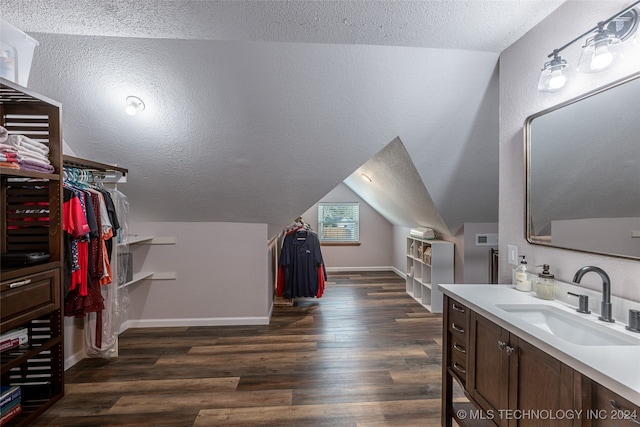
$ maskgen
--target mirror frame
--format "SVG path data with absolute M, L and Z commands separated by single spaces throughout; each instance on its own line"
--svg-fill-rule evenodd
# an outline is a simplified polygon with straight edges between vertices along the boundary
M 594 251 L 555 245 L 542 241 L 532 234 L 531 199 L 530 201 L 531 189 L 531 122 L 535 119 L 549 113 L 593 96 L 603 92 L 640 78 L 640 71 L 625 77 L 617 80 L 598 88 L 531 115 L 525 120 L 524 127 L 525 178 L 525 239 L 531 244 L 573 251 L 626 259 L 639 260 L 640 256 L 625 255 Z

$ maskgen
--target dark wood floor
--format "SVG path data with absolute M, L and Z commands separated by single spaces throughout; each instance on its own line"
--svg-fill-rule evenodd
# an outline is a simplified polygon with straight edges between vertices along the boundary
M 391 272 L 330 274 L 327 288 L 322 299 L 298 299 L 293 307 L 275 307 L 270 326 L 130 329 L 120 336 L 120 356 L 113 359 L 85 359 L 66 372 L 66 397 L 37 420 L 35 426 L 173 426 L 304 426 L 403 427 L 440 425 L 441 361 L 441 315 L 432 314 L 405 293 L 405 280 Z

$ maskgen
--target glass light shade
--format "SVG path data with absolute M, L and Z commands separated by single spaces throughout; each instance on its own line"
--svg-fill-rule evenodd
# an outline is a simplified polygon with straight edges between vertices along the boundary
M 553 60 L 545 64 L 541 72 L 538 84 L 538 90 L 546 92 L 554 92 L 564 87 L 568 79 L 568 70 L 566 61 L 558 56 L 555 56 Z
M 582 51 L 578 65 L 578 70 L 583 73 L 595 73 L 608 69 L 616 60 L 616 59 L 623 56 L 623 47 L 620 39 L 611 35 L 608 31 L 605 30 L 600 32 L 592 38 L 588 39 Z

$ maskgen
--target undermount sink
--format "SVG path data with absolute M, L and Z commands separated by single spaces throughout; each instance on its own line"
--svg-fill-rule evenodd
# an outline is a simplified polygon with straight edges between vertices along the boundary
M 516 316 L 520 319 L 544 331 L 573 344 L 584 346 L 640 346 L 640 340 L 596 323 L 577 314 L 570 313 L 552 306 L 539 304 L 497 304 L 496 307 Z

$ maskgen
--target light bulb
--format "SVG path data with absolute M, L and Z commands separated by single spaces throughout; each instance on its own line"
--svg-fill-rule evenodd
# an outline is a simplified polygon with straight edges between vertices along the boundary
M 566 83 L 568 70 L 567 65 L 567 61 L 561 58 L 558 54 L 554 52 L 554 58 L 549 62 L 545 63 L 541 72 L 538 84 L 538 90 L 545 92 L 552 92 L 561 89 Z
M 590 65 L 592 70 L 601 70 L 606 68 L 612 64 L 614 57 L 614 55 L 609 51 L 608 44 L 604 44 L 596 47 L 592 56 Z
M 567 79 L 565 75 L 562 74 L 562 70 L 556 70 L 551 73 L 551 75 L 549 79 L 548 85 L 550 89 L 555 90 L 562 88 L 565 84 Z
M 125 109 L 125 110 L 128 115 L 136 115 L 138 111 L 142 111 L 145 109 L 145 105 L 143 101 L 139 98 L 135 96 L 130 96 L 126 98 L 126 101 L 127 105 Z
M 133 105 L 128 105 L 125 110 L 128 115 L 132 115 L 132 116 L 136 114 L 137 112 L 137 110 L 135 106 Z

